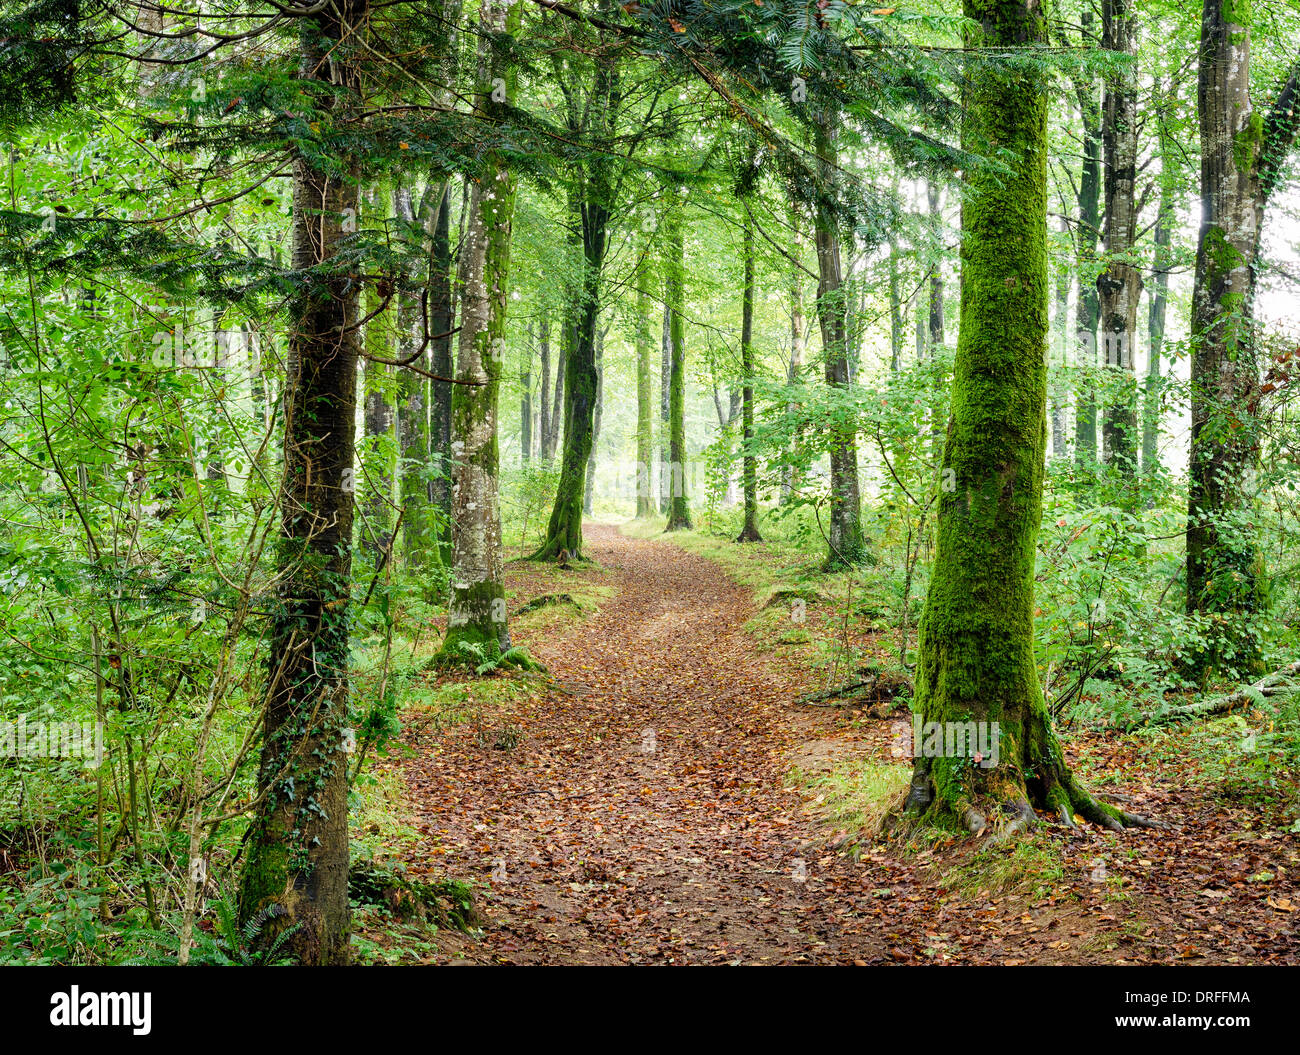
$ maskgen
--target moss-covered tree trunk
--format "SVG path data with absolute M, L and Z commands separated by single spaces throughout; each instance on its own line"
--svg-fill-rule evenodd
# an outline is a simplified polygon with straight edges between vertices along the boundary
M 240 916 L 245 922 L 266 909 L 272 918 L 263 936 L 293 930 L 287 946 L 305 964 L 340 964 L 349 958 L 347 780 L 344 727 L 347 723 L 349 640 L 348 625 L 355 482 L 354 474 L 359 282 L 356 275 L 334 273 L 327 279 L 304 286 L 293 303 L 285 397 L 284 468 L 278 550 L 279 596 L 270 623 L 269 678 L 258 783 L 260 799 L 248 838 L 240 892 Z M 334 260 L 357 215 L 356 165 L 347 179 L 325 173 L 301 152 L 293 160 L 292 265 L 300 274 Z M 300 21 L 300 79 L 336 79 L 330 116 L 346 122 L 361 81 L 353 59 L 356 39 L 364 32 L 367 3 L 344 0 Z
M 842 388 L 850 383 L 846 296 L 843 283 L 838 220 L 827 204 L 818 204 L 815 226 L 815 241 L 819 277 L 817 307 L 823 345 L 825 382 L 833 388 Z M 866 552 L 861 526 L 856 426 L 854 422 L 838 418 L 830 424 L 830 509 L 826 566 L 830 569 L 856 565 L 864 560 Z M 824 112 L 815 126 L 815 149 L 821 178 L 829 184 L 834 184 L 837 164 L 834 141 L 834 115 Z
M 1259 668 L 1261 644 L 1256 620 L 1266 607 L 1263 569 L 1251 516 L 1259 437 L 1254 413 L 1258 404 L 1259 368 L 1253 330 L 1255 274 L 1265 207 L 1296 136 L 1300 112 L 1300 62 L 1294 65 L 1279 97 L 1266 117 L 1253 109 L 1250 88 L 1250 0 L 1204 0 L 1199 88 L 1202 212 L 1196 260 L 1192 314 L 1191 433 L 1189 506 L 1187 536 L 1187 610 L 1222 616 L 1214 640 L 1197 661 L 1204 672 L 1227 664 L 1238 670 Z
M 742 384 L 742 432 L 744 521 L 737 542 L 762 541 L 758 526 L 758 482 L 757 457 L 754 448 L 754 373 L 753 324 L 755 288 L 754 230 L 752 217 L 746 212 L 742 242 L 743 268 L 741 351 L 743 379 Z
M 1105 218 L 1104 225 L 1105 265 L 1097 279 L 1100 332 L 1105 366 L 1119 374 L 1118 392 L 1106 408 L 1103 418 L 1103 447 L 1105 460 L 1126 478 L 1136 475 L 1138 433 L 1135 368 L 1137 337 L 1137 312 L 1142 289 L 1141 273 L 1132 258 L 1137 226 L 1138 105 L 1136 68 L 1130 64 L 1111 74 L 1107 79 L 1103 104 L 1103 127 Z M 1135 21 L 1130 0 L 1103 0 L 1103 46 L 1108 50 L 1131 59 L 1134 47 Z
M 583 258 L 576 332 L 566 348 L 563 409 L 563 442 L 559 481 L 544 544 L 532 555 L 532 559 L 554 559 L 564 550 L 572 559 L 582 557 L 582 523 L 586 473 L 594 439 L 594 420 L 598 381 L 595 350 L 601 276 L 607 244 L 608 210 L 593 202 L 583 206 Z
M 653 488 L 653 390 L 651 318 L 648 284 L 650 280 L 646 251 L 642 250 L 636 273 L 636 323 L 635 346 L 637 361 L 637 418 L 636 517 L 641 518 L 651 517 L 655 511 Z
M 907 808 L 939 823 L 958 822 L 975 833 L 1008 820 L 1018 828 L 1034 820 L 1033 806 L 1049 809 L 1070 824 L 1075 813 L 1110 827 L 1122 827 L 1126 815 L 1098 802 L 1078 785 L 1065 764 L 1039 685 L 1034 652 L 1034 570 L 1042 494 L 1046 435 L 1047 265 L 1046 232 L 1047 85 L 1033 67 L 975 63 L 965 90 L 964 146 L 980 153 L 996 148 L 1011 172 L 970 171 L 962 211 L 960 327 L 943 470 L 952 472 L 956 489 L 940 491 L 935 561 L 919 633 L 916 707 L 922 728 Z M 1045 41 L 1045 19 L 1039 0 L 965 0 L 965 14 L 979 24 L 971 42 L 987 48 L 1030 46 Z
M 665 288 L 665 302 L 668 313 L 669 388 L 668 452 L 668 518 L 666 530 L 688 530 L 692 527 L 686 483 L 687 454 L 685 432 L 685 270 L 683 221 L 679 211 L 673 210 L 666 223 Z
M 458 279 L 463 294 L 452 405 L 452 577 L 447 632 L 437 658 L 444 663 L 464 663 L 468 657 L 465 647 L 495 642 L 504 652 L 510 645 L 505 606 L 499 501 L 498 401 L 505 343 L 511 237 L 517 182 L 503 157 L 490 151 L 471 186 Z M 486 86 L 475 102 L 486 120 L 497 120 L 514 96 L 516 72 L 484 43 L 480 48 L 479 83 Z M 522 12 L 521 0 L 485 0 L 480 17 L 484 38 L 517 32 Z M 494 98 L 493 82 L 504 86 L 504 99 Z
M 532 555 L 532 559 L 553 559 L 565 552 L 572 559 L 581 558 L 583 546 L 582 523 L 588 466 L 594 442 L 599 376 L 596 361 L 597 325 L 601 306 L 600 294 L 607 250 L 615 173 L 613 151 L 602 151 L 585 164 L 571 193 L 571 208 L 576 212 L 581 254 L 571 317 L 572 334 L 566 334 L 563 413 L 564 439 L 556 495 L 543 545 Z M 570 110 L 569 127 L 573 135 L 588 129 L 599 144 L 613 142 L 617 126 L 620 100 L 620 80 L 617 62 L 608 57 L 595 65 L 590 96 L 581 116 Z M 569 95 L 571 108 L 578 97 Z

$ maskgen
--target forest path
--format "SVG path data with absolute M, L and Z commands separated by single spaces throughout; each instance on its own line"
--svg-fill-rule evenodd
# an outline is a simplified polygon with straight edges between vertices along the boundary
M 588 553 L 600 564 L 601 581 L 619 590 L 592 618 L 528 639 L 527 646 L 567 691 L 517 698 L 490 719 L 496 729 L 518 726 L 522 738 L 512 750 L 494 750 L 467 729 L 445 730 L 405 766 L 423 839 L 412 867 L 479 879 L 488 923 L 481 941 L 439 933 L 439 959 L 520 963 L 872 962 L 886 956 L 872 908 L 861 904 L 907 878 L 817 847 L 830 834 L 805 815 L 799 790 L 785 787 L 791 747 L 817 737 L 820 715 L 806 720 L 788 705 L 802 687 L 756 652 L 741 626 L 753 613 L 752 598 L 716 565 L 663 541 L 628 539 L 608 525 L 587 528 Z M 912 869 L 889 861 L 896 874 Z
M 549 668 L 561 691 L 543 686 L 485 705 L 478 721 L 440 727 L 407 723 L 415 757 L 400 762 L 416 843 L 400 850 L 413 874 L 474 880 L 485 925 L 478 935 L 439 930 L 430 961 L 470 963 L 1169 963 L 1300 962 L 1300 859 L 1294 838 L 1256 825 L 1257 806 L 1226 801 L 1218 784 L 1204 782 L 1194 750 L 1170 747 L 1154 760 L 1147 739 L 1073 736 L 1072 749 L 1099 753 L 1138 809 L 1173 823 L 1171 832 L 1045 829 L 1045 838 L 972 862 L 979 847 L 965 840 L 906 856 L 888 846 L 866 847 L 860 859 L 831 847 L 837 832 L 811 815 L 808 788 L 789 785 L 791 768 L 817 773 L 840 761 L 889 761 L 892 725 L 829 709 L 790 706 L 797 695 L 814 687 L 801 665 L 783 664 L 742 628 L 755 611 L 751 595 L 714 563 L 681 550 L 668 538 L 630 540 L 609 525 L 587 527 L 588 550 L 598 563 L 562 572 L 522 563 L 507 566 L 514 604 L 585 582 L 613 589 L 596 615 L 521 629 L 516 638 Z M 999 879 L 1012 866 L 1030 869 L 1009 886 Z

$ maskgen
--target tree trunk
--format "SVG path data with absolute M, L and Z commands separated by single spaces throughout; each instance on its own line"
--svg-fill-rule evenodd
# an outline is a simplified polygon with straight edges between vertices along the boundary
M 1097 280 L 1101 342 L 1106 366 L 1124 373 L 1120 399 L 1106 408 L 1103 423 L 1104 460 L 1127 478 L 1136 474 L 1138 429 L 1136 411 L 1135 360 L 1138 306 L 1142 288 L 1141 275 L 1132 258 L 1137 224 L 1136 179 L 1138 154 L 1137 69 L 1128 66 L 1108 78 L 1104 95 L 1103 137 L 1105 161 L 1105 218 L 1104 231 L 1106 263 Z M 1130 0 L 1102 0 L 1103 48 L 1130 58 L 1134 47 L 1135 24 Z
M 752 218 L 746 213 L 742 249 L 744 259 L 743 266 L 741 349 L 743 379 L 742 398 L 742 432 L 744 520 L 737 542 L 756 542 L 762 539 L 757 525 L 758 503 L 757 459 L 754 449 L 754 357 L 752 340 L 755 288 L 754 235 Z
M 798 226 L 799 217 L 797 211 L 792 211 L 792 245 L 796 262 L 791 263 L 789 291 L 791 327 L 791 351 L 786 383 L 792 386 L 800 382 L 804 364 L 806 322 L 803 304 L 803 276 L 801 265 L 804 242 Z M 789 501 L 794 490 L 800 483 L 796 466 L 798 460 L 802 429 L 797 426 L 791 440 L 790 460 L 784 466 L 781 475 L 781 500 L 783 504 Z M 793 415 L 798 409 L 797 404 L 790 402 L 786 406 L 787 413 Z
M 590 516 L 593 511 L 594 489 L 594 479 L 596 467 L 597 449 L 600 433 L 603 408 L 604 375 L 603 358 L 605 331 L 597 333 L 595 352 L 595 363 L 597 376 L 596 385 L 595 407 L 593 417 L 591 451 L 588 460 L 585 481 L 584 512 Z
M 663 306 L 662 319 L 660 383 L 660 399 L 659 502 L 661 514 L 667 515 L 671 507 L 671 464 L 670 443 L 672 344 L 670 330 L 671 311 L 666 301 Z
M 533 336 L 530 327 L 529 340 L 524 350 L 525 360 L 521 370 L 520 435 L 521 467 L 526 468 L 530 462 L 533 442 L 532 435 L 533 416 L 532 405 L 532 376 L 531 365 Z
M 665 263 L 665 302 L 668 312 L 669 360 L 669 509 L 666 530 L 688 530 L 692 527 L 686 490 L 687 455 L 685 433 L 685 274 L 683 221 L 679 211 L 674 211 L 668 219 L 666 236 L 667 252 Z
M 402 525 L 405 562 L 409 568 L 419 567 L 429 544 L 430 502 L 428 480 L 431 435 L 428 399 L 430 381 L 414 371 L 399 367 L 398 397 L 399 492 L 402 509 Z M 424 339 L 417 332 L 421 324 L 418 298 L 412 295 L 399 293 L 397 301 L 397 360 L 402 363 L 411 358 Z M 394 213 L 403 223 L 414 224 L 416 217 L 409 186 L 399 184 L 394 191 Z M 428 349 L 412 365 L 424 368 Z
M 976 152 L 995 146 L 1011 172 L 969 171 L 962 209 L 961 312 L 952 394 L 952 412 L 942 464 L 954 474 L 957 489 L 940 493 L 935 561 L 919 633 L 916 709 L 923 729 L 907 808 L 940 823 L 959 823 L 977 833 L 1009 811 L 1014 828 L 1033 823 L 1032 803 L 1055 811 L 1071 825 L 1074 812 L 1113 828 L 1123 826 L 1123 815 L 1091 798 L 1076 782 L 1066 766 L 1045 705 L 1034 659 L 1034 567 L 1041 510 L 1046 432 L 1047 261 L 1046 233 L 1047 85 L 1043 74 L 991 64 L 972 66 L 964 97 L 963 146 Z M 1020 47 L 1045 41 L 1045 21 L 1039 0 L 965 0 L 965 15 L 979 23 L 970 43 L 992 48 Z
M 1076 315 L 1077 362 L 1079 367 L 1076 395 L 1075 454 L 1079 465 L 1095 462 L 1097 451 L 1097 410 L 1093 371 L 1097 364 L 1097 334 L 1099 306 L 1096 288 L 1090 277 L 1100 232 L 1100 194 L 1101 116 L 1095 81 L 1089 76 L 1077 83 L 1076 89 L 1083 127 L 1083 157 L 1078 190 L 1077 262 L 1080 276 Z M 1085 3 L 1080 18 L 1084 46 L 1091 46 L 1092 9 Z
M 865 559 L 866 551 L 861 530 L 856 428 L 852 422 L 833 422 L 830 455 L 830 518 L 826 569 L 857 565 Z M 837 219 L 826 206 L 818 205 L 815 238 L 819 277 L 817 308 L 825 357 L 825 381 L 832 388 L 845 387 L 850 384 L 846 324 L 847 307 L 844 295 Z M 836 165 L 832 114 L 824 111 L 815 127 L 815 150 L 822 179 L 833 181 Z
M 392 368 L 375 361 L 367 361 L 364 366 L 364 445 L 359 457 L 363 468 L 364 516 L 361 543 L 374 564 L 378 564 L 389 543 L 395 466 L 393 462 L 392 438 L 395 418 L 391 397 L 392 387 Z M 367 352 L 380 358 L 392 358 L 389 347 L 389 338 L 394 329 L 391 310 L 376 315 L 365 326 L 364 339 Z M 380 221 L 387 215 L 381 209 L 382 193 L 373 192 L 367 196 L 366 206 L 375 210 Z M 366 289 L 365 303 L 368 316 L 379 308 L 380 298 L 372 286 Z
M 265 940 L 292 928 L 286 947 L 303 964 L 345 964 L 349 949 L 347 771 L 344 728 L 348 721 L 349 601 L 354 503 L 354 445 L 359 276 L 333 273 L 303 288 L 292 305 L 286 399 L 278 603 L 270 620 L 270 671 L 258 778 L 259 804 L 249 834 L 240 892 L 240 916 L 245 923 L 265 910 L 271 914 Z M 292 265 L 299 273 L 332 261 L 358 204 L 355 161 L 345 157 L 337 159 L 352 175 L 338 179 L 316 169 L 305 155 L 293 160 Z M 336 82 L 316 103 L 345 122 L 358 95 L 360 76 L 347 59 L 352 38 L 365 32 L 366 0 L 340 0 L 327 11 L 302 18 L 300 80 Z
M 451 331 L 454 325 L 455 307 L 451 270 L 450 217 L 451 200 L 451 183 L 445 182 L 436 198 L 435 212 L 425 226 L 429 233 L 428 322 L 431 337 L 429 355 L 431 373 L 447 379 L 453 375 Z M 448 564 L 451 558 L 452 455 L 451 451 L 452 385 L 449 381 L 430 381 L 431 407 L 430 436 L 432 478 L 429 493 L 440 520 L 438 548 L 441 563 Z M 404 533 L 405 549 L 408 557 L 414 554 L 418 541 L 418 527 L 408 525 Z
M 508 303 L 508 273 L 517 181 L 500 153 L 489 152 L 472 186 L 467 207 L 465 236 L 458 272 L 462 304 L 454 390 L 452 394 L 453 474 L 452 497 L 452 582 L 446 636 L 437 658 L 448 665 L 472 662 L 467 647 L 495 642 L 503 652 L 510 647 L 505 605 L 499 504 L 498 403 Z M 515 34 L 521 20 L 522 0 L 485 0 L 480 12 L 482 39 Z M 482 42 L 479 53 L 479 84 L 504 83 L 506 101 L 514 97 L 516 72 Z M 504 104 L 484 90 L 475 102 L 486 121 L 499 120 Z
M 1253 330 L 1255 271 L 1265 206 L 1297 131 L 1300 62 L 1295 65 L 1271 112 L 1264 118 L 1253 111 L 1250 90 L 1250 0 L 1204 0 L 1199 81 L 1202 216 L 1196 258 L 1191 327 L 1192 338 L 1190 487 L 1187 538 L 1187 610 L 1223 616 L 1217 635 L 1195 661 L 1202 673 L 1227 665 L 1239 670 L 1257 670 L 1261 664 L 1258 618 L 1267 609 L 1262 564 L 1250 518 L 1259 441 L 1254 413 L 1258 396 L 1258 365 Z
M 1153 275 L 1154 287 L 1149 294 L 1148 315 L 1148 371 L 1144 395 L 1142 468 L 1147 475 L 1153 474 L 1159 467 L 1158 453 L 1162 384 L 1160 359 L 1162 352 L 1167 309 L 1170 251 L 1174 214 L 1171 192 L 1167 185 L 1162 190 L 1160 205 L 1153 236 L 1154 244 Z M 1168 183 L 1162 174 L 1162 182 Z
M 550 390 L 551 367 L 550 330 L 549 310 L 544 306 L 539 324 L 538 339 L 541 371 L 540 388 L 538 396 L 540 421 L 539 456 L 544 465 L 549 466 L 553 457 L 552 421 L 550 410 L 551 401 Z
M 1060 365 L 1068 366 L 1068 316 L 1070 281 L 1070 269 L 1066 266 L 1058 266 L 1055 278 L 1055 325 L 1059 347 Z M 1065 436 L 1066 428 L 1066 408 L 1059 384 L 1052 392 L 1051 407 L 1052 453 L 1054 458 L 1063 458 L 1067 453 Z M 1063 216 L 1060 222 L 1060 231 L 1063 236 L 1068 234 L 1068 220 Z
M 602 276 L 608 242 L 607 236 L 610 219 L 608 172 L 602 163 L 591 166 L 585 198 L 579 205 L 582 258 L 574 327 L 566 352 L 564 396 L 564 438 L 559 481 L 544 543 L 531 557 L 536 560 L 555 559 L 564 551 L 573 559 L 582 557 L 582 521 L 587 466 L 594 440 L 594 420 L 598 381 L 595 353 Z M 593 96 L 607 112 L 606 120 L 612 121 L 618 91 L 616 71 L 604 65 L 598 67 Z
M 641 518 L 651 517 L 655 511 L 652 481 L 653 455 L 653 428 L 650 305 L 646 259 L 644 254 L 639 258 L 636 276 L 636 335 L 635 340 L 637 360 L 637 455 L 636 478 L 636 517 Z
M 890 368 L 891 372 L 897 372 L 901 365 L 903 341 L 903 319 L 900 286 L 899 249 L 896 241 L 891 240 L 889 244 L 888 261 L 888 293 L 889 297 L 891 349 Z

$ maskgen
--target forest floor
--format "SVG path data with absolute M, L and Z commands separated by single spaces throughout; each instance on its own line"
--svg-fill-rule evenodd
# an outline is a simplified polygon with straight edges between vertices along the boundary
M 859 839 L 842 789 L 857 776 L 885 774 L 886 794 L 905 784 L 911 763 L 899 753 L 900 720 L 793 703 L 813 686 L 806 669 L 754 641 L 755 598 L 722 567 L 665 539 L 630 539 L 609 525 L 588 528 L 589 563 L 564 572 L 522 563 L 508 565 L 513 602 L 586 584 L 604 598 L 586 617 L 519 624 L 515 639 L 546 665 L 554 682 L 488 698 L 471 722 L 408 724 L 409 758 L 388 760 L 386 771 L 400 773 L 409 838 L 392 852 L 415 877 L 468 879 L 475 885 L 482 928 L 470 933 L 441 929 L 418 958 L 426 962 L 483 963 L 1300 963 L 1300 851 L 1267 801 L 1242 801 L 1201 751 L 1206 727 L 1154 734 L 1071 733 L 1070 758 L 1126 806 L 1168 822 L 1171 831 L 1071 832 L 1052 824 L 1010 845 L 994 847 L 956 839 L 916 845 Z

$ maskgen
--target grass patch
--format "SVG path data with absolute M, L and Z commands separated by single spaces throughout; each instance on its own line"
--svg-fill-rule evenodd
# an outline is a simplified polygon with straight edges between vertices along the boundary
M 806 787 L 810 796 L 807 805 L 820 822 L 848 833 L 850 845 L 873 841 L 880 833 L 882 823 L 888 814 L 900 806 L 911 777 L 911 766 L 880 762 L 872 759 L 850 759 L 836 764 L 826 773 L 809 776 L 796 770 L 791 773 L 792 782 Z
M 964 900 L 975 900 L 1012 892 L 1023 892 L 1035 899 L 1060 890 L 1065 871 L 1060 842 L 1046 831 L 1035 831 L 1007 843 L 982 846 L 964 860 L 950 865 L 940 880 L 940 885 L 951 894 Z

